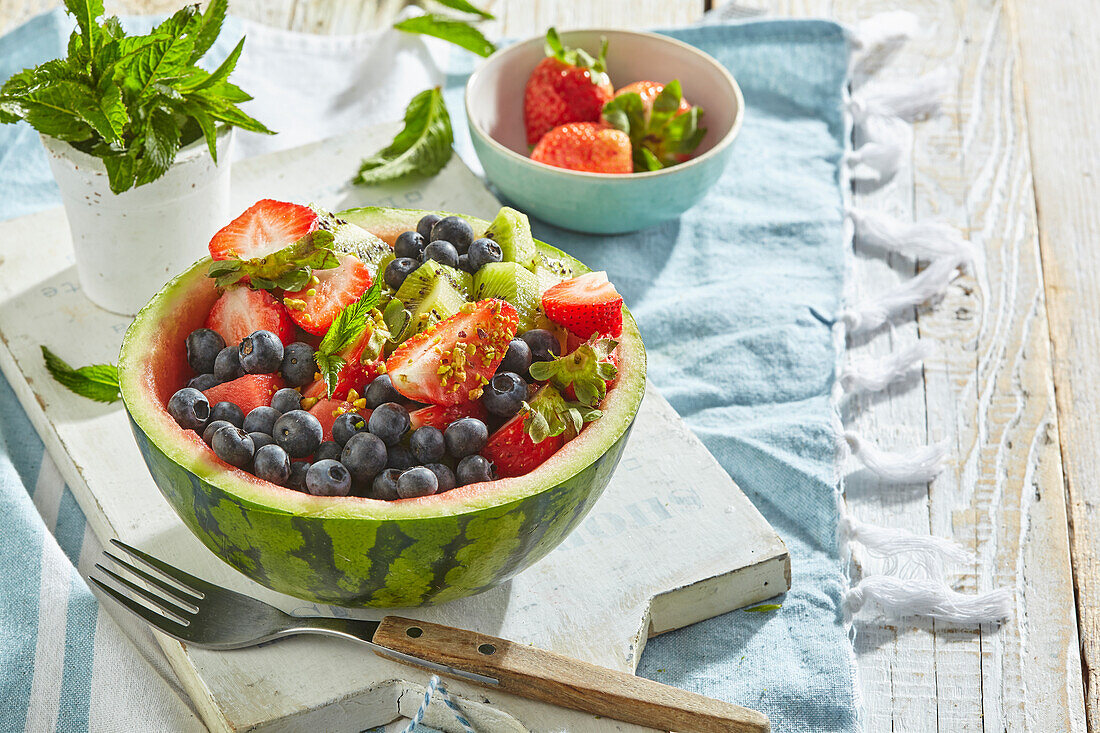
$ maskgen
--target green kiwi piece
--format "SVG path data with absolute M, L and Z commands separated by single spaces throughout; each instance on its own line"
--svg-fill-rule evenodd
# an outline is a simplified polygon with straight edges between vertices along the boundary
M 411 322 L 402 335 L 404 338 L 423 331 L 435 323 L 456 314 L 467 300 L 467 295 L 472 288 L 471 275 L 430 260 L 407 276 L 395 296 L 411 314 Z
M 490 263 L 482 266 L 474 276 L 474 299 L 498 298 L 506 301 L 515 307 L 519 315 L 519 332 L 526 331 L 536 327 L 541 313 L 539 282 L 536 275 L 519 264 L 510 262 Z
M 537 262 L 538 254 L 527 215 L 509 207 L 502 207 L 484 235 L 493 240 L 501 247 L 504 261 L 517 263 L 528 269 L 533 269 Z

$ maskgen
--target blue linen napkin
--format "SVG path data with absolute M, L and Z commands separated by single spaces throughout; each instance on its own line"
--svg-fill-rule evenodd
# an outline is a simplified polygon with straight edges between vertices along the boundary
M 829 396 L 834 380 L 835 353 L 830 330 L 809 313 L 838 311 L 842 287 L 844 247 L 840 165 L 844 147 L 843 89 L 847 82 L 848 42 L 842 27 L 824 21 L 768 21 L 674 30 L 668 34 L 707 50 L 731 70 L 744 91 L 747 113 L 729 170 L 705 199 L 677 221 L 641 233 L 593 238 L 535 222 L 536 234 L 610 274 L 638 320 L 650 354 L 650 377 L 782 536 L 792 554 L 792 590 L 780 599 L 781 609 L 759 613 L 735 612 L 650 640 L 638 671 L 645 677 L 767 711 L 776 731 L 851 731 L 859 729 L 852 652 L 839 609 L 845 584 L 836 539 L 836 457 Z M 0 128 L 0 219 L 59 204 L 34 133 L 17 126 Z M 6 382 L 0 383 L 0 462 L 6 454 L 17 470 L 0 473 L 0 505 L 25 508 L 37 481 L 42 452 Z M 0 77 L 57 53 L 70 25 L 55 12 L 55 17 L 0 40 Z M 31 554 L 0 577 L 0 628 L 27 631 L 18 614 L 35 603 L 36 588 L 27 580 L 36 558 Z M 29 691 L 28 648 L 0 632 L 0 699 L 24 700 Z M 461 88 L 472 62 L 455 53 L 446 88 L 460 154 L 476 167 L 462 115 Z M 5 559 L 35 514 L 23 510 L 0 514 Z M 66 632 L 84 643 L 93 631 L 77 619 Z M 84 525 L 77 506 L 66 501 L 66 522 Z M 58 727 L 80 729 L 78 725 L 61 704 Z M 277 91 L 278 79 L 267 88 L 251 87 L 258 95 Z M 86 585 L 74 578 L 74 593 L 87 594 Z

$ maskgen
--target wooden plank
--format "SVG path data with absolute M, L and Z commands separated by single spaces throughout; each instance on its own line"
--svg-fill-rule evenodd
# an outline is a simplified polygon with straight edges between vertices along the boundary
M 1100 328 L 1096 327 L 1100 304 L 1100 253 L 1097 249 L 1100 215 L 1096 203 L 1100 190 L 1100 131 L 1093 116 L 1097 109 L 1092 80 L 1100 70 L 1100 47 L 1095 43 L 1100 26 L 1093 4 L 1068 0 L 1054 0 L 1038 4 L 1012 0 L 1008 3 L 1020 50 L 1020 71 L 1025 91 L 1032 170 L 1037 205 L 1047 313 L 1052 340 L 1055 393 L 1072 532 L 1072 542 L 1089 731 L 1100 730 L 1100 519 L 1096 478 L 1100 473 L 1100 425 L 1096 418 L 1100 372 Z

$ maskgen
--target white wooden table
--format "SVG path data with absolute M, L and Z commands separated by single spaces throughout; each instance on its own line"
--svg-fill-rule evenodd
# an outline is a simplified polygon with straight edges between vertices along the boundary
M 960 228 L 986 251 L 989 292 L 981 292 L 969 275 L 956 281 L 942 301 L 897 324 L 892 334 L 849 345 L 854 356 L 884 353 L 894 344 L 932 338 L 938 348 L 920 379 L 851 405 L 851 424 L 886 447 L 950 440 L 951 467 L 929 485 L 892 487 L 851 480 L 848 491 L 851 511 L 866 521 L 954 538 L 977 551 L 977 563 L 956 579 L 959 590 L 1015 589 L 1015 619 L 998 630 L 946 631 L 931 623 L 858 627 L 857 657 L 869 731 L 1100 731 L 1100 563 L 1099 428 L 1096 409 L 1100 386 L 1100 127 L 1088 114 L 1097 110 L 1094 88 L 1100 69 L 1100 22 L 1091 3 L 1078 0 L 909 0 L 905 3 L 870 0 L 745 0 L 774 17 L 830 17 L 849 23 L 902 5 L 921 19 L 921 31 L 879 75 L 902 80 L 940 68 L 957 70 L 957 81 L 939 117 L 916 125 L 913 155 L 889 185 L 869 195 L 856 194 L 856 203 L 905 217 L 942 219 Z M 486 35 L 528 36 L 555 26 L 669 27 L 694 22 L 711 3 L 695 0 L 486 0 L 499 20 L 485 25 Z M 283 27 L 320 33 L 360 31 L 392 18 L 403 0 L 236 0 L 232 12 Z M 866 293 L 888 288 L 914 274 L 909 264 L 857 257 L 855 281 Z M 0 32 L 57 3 L 53 0 L 1 0 Z M 167 12 L 179 6 L 179 0 L 107 0 L 108 12 Z

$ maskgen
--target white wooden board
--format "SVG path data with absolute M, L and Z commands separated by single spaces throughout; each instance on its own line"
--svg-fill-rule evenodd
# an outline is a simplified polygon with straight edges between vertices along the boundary
M 592 513 L 561 547 L 505 585 L 475 597 L 434 608 L 402 611 L 407 615 L 510 638 L 620 670 L 634 670 L 647 637 L 774 596 L 790 587 L 789 557 L 781 540 L 651 384 L 620 466 Z M 206 578 L 260 598 L 291 612 L 380 617 L 384 612 L 318 607 L 254 584 L 208 552 L 174 515 L 145 469 L 120 405 L 107 406 L 74 397 L 45 373 L 38 345 L 45 343 L 73 365 L 114 360 L 128 319 L 98 309 L 85 299 L 77 283 L 66 219 L 60 209 L 0 224 L 0 364 L 100 538 L 121 537 Z M 162 638 L 164 650 L 212 731 L 299 730 L 358 731 L 415 712 L 428 675 L 378 658 L 353 644 L 330 639 L 300 637 L 260 648 L 229 652 L 205 652 Z M 335 210 L 369 204 L 453 210 L 491 218 L 499 204 L 456 157 L 438 177 L 417 184 L 368 189 L 347 187 L 359 159 L 388 141 L 396 129 L 386 126 L 236 164 L 233 175 L 235 210 L 263 196 L 318 204 Z M 478 730 L 640 730 L 631 726 L 449 681 Z M 448 727 L 450 716 L 441 709 L 428 718 L 428 723 Z

